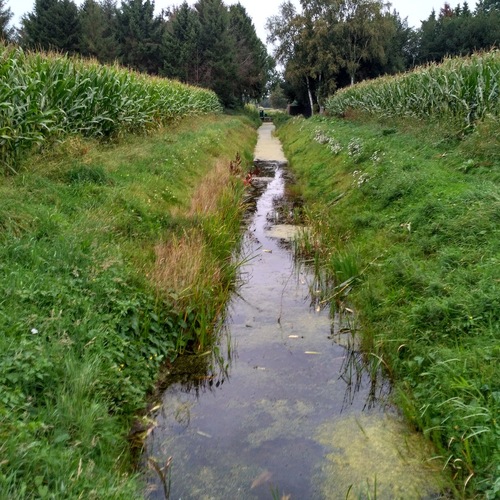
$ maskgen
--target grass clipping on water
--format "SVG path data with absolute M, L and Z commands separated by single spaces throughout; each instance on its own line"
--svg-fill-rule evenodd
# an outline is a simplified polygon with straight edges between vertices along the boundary
M 500 178 L 500 139 L 497 121 L 492 118 L 478 123 L 472 132 L 464 136 L 442 126 L 406 121 L 375 121 L 360 116 L 344 120 L 320 117 L 309 120 L 293 119 L 279 130 L 287 156 L 304 192 L 311 229 L 298 245 L 303 252 L 311 254 L 330 278 L 325 293 L 336 310 L 355 308 L 361 330 L 363 346 L 374 354 L 370 358 L 385 367 L 395 383 L 395 397 L 408 418 L 435 443 L 459 490 L 494 498 L 500 490 L 500 430 L 498 420 L 500 412 L 500 200 L 498 193 Z

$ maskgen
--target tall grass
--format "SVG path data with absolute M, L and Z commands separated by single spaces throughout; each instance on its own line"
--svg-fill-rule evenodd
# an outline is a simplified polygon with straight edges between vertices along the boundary
M 208 90 L 182 84 L 178 82 L 139 74 L 117 66 L 104 66 L 92 61 L 72 58 L 57 54 L 30 53 L 10 46 L 0 45 L 0 160 L 4 171 L 15 172 L 26 152 L 50 139 L 57 139 L 65 135 L 75 133 L 90 137 L 108 137 L 127 132 L 142 131 L 166 124 L 175 117 L 196 113 L 220 112 L 221 106 L 216 95 Z
M 500 117 L 500 50 L 495 50 L 478 54 L 465 58 L 454 58 L 445 60 L 442 64 L 431 64 L 402 75 L 381 78 L 364 82 L 339 91 L 326 102 L 326 110 L 333 115 L 343 115 L 351 109 L 374 114 L 383 117 L 414 117 L 418 118 L 433 117 L 440 119 L 451 119 L 460 123 L 462 127 L 469 127 L 487 115 Z

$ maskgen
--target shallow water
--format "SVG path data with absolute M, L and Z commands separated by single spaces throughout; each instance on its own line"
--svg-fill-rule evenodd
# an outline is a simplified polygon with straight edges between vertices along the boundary
M 181 382 L 175 378 L 164 394 L 161 408 L 156 416 L 156 425 L 147 439 L 145 457 L 153 457 L 160 465 L 172 456 L 170 499 L 268 499 L 288 494 L 293 499 L 326 499 L 367 497 L 376 495 L 380 498 L 431 498 L 439 489 L 438 480 L 423 460 L 430 454 L 384 402 L 387 386 L 382 383 L 376 392 L 350 342 L 336 343 L 329 311 L 319 306 L 314 294 L 314 278 L 305 266 L 296 267 L 288 242 L 297 229 L 282 223 L 277 208 L 284 195 L 285 160 L 278 142 L 271 136 L 272 124 L 264 124 L 256 151 L 262 174 L 253 180 L 256 192 L 261 192 L 242 245 L 242 255 L 250 258 L 241 270 L 242 284 L 230 304 L 225 326 L 232 351 L 223 370 L 199 368 Z M 165 498 L 159 476 L 151 471 L 147 480 L 147 497 L 154 499 Z M 225 351 L 223 338 L 220 351 Z

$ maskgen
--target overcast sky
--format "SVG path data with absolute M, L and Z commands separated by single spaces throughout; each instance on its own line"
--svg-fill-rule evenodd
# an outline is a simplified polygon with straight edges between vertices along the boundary
M 391 0 L 392 8 L 397 10 L 402 18 L 407 18 L 410 26 L 419 27 L 421 21 L 426 19 L 434 8 L 437 13 L 444 4 L 446 0 Z M 253 20 L 257 33 L 264 42 L 266 38 L 265 24 L 268 17 L 279 13 L 279 7 L 283 0 L 239 0 L 239 1 L 246 9 L 248 14 Z M 31 12 L 34 4 L 34 0 L 7 0 L 6 4 L 14 14 L 13 22 L 17 25 L 22 15 Z M 162 9 L 174 5 L 180 5 L 183 0 L 156 0 L 155 5 L 158 12 Z M 454 0 L 449 0 L 448 2 L 453 9 L 457 4 L 462 2 Z M 230 5 L 238 3 L 238 0 L 226 0 L 223 3 Z M 470 0 L 469 5 L 472 10 L 475 6 L 475 2 Z M 187 0 L 190 5 L 194 4 L 196 0 Z M 299 0 L 292 0 L 296 5 L 300 5 Z M 84 0 L 76 0 L 76 4 L 81 4 Z

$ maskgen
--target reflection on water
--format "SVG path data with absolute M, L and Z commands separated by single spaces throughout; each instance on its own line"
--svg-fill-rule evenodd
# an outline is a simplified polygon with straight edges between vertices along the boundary
M 407 434 L 387 424 L 382 396 L 387 393 L 387 386 L 375 384 L 375 378 L 364 369 L 364 361 L 353 336 L 340 331 L 338 317 L 332 322 L 328 308 L 320 307 L 310 292 L 314 278 L 305 266 L 296 267 L 283 229 L 271 226 L 284 223 L 277 208 L 284 192 L 283 166 L 279 164 L 259 165 L 259 176 L 254 178 L 255 190 L 260 193 L 244 238 L 242 253 L 249 258 L 241 270 L 241 286 L 229 306 L 226 325 L 233 348 L 231 364 L 222 346 L 214 364 L 209 356 L 178 361 L 156 417 L 156 425 L 147 439 L 145 455 L 163 463 L 172 456 L 170 499 L 269 499 L 285 493 L 294 499 L 345 498 L 355 481 L 373 480 L 373 470 L 381 492 L 395 492 L 405 482 L 419 474 L 418 465 L 399 469 L 393 464 L 412 451 L 405 449 L 398 453 L 385 453 L 384 444 L 391 436 L 407 441 Z M 159 475 L 152 471 L 147 478 L 147 497 L 160 500 L 164 495 Z M 367 447 L 371 449 L 370 462 L 384 462 L 393 473 L 388 474 L 385 469 L 374 469 L 362 458 Z M 370 439 L 363 439 L 364 433 L 354 435 L 352 422 L 360 418 L 370 419 L 361 423 Z M 377 424 L 384 431 L 379 436 Z

